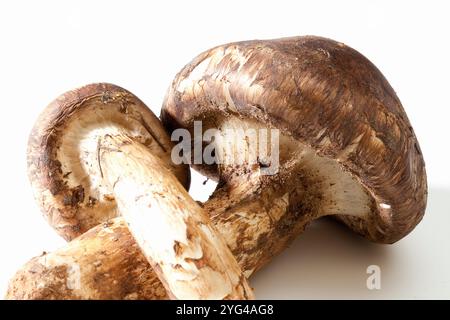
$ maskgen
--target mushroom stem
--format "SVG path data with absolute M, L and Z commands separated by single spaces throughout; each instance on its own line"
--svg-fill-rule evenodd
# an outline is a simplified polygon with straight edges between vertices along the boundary
M 242 270 L 247 277 L 268 262 L 271 257 L 279 253 L 304 230 L 308 223 L 323 216 L 332 215 L 342 215 L 351 216 L 357 219 L 369 219 L 371 210 L 371 200 L 367 193 L 348 172 L 343 171 L 335 162 L 325 157 L 318 156 L 310 147 L 301 144 L 293 138 L 285 135 L 271 136 L 271 130 L 267 131 L 269 137 L 261 142 L 260 135 L 254 133 L 265 128 L 255 121 L 236 120 L 231 117 L 221 125 L 215 140 L 219 175 L 221 179 L 219 186 L 204 206 L 209 213 L 231 250 L 240 263 Z M 267 158 L 271 158 L 276 152 L 278 169 L 270 175 L 264 173 L 264 168 L 259 162 L 260 155 L 254 151 L 264 143 L 270 144 L 275 137 L 283 148 L 275 150 L 267 146 L 265 150 L 269 150 Z M 240 162 L 236 162 L 236 154 L 240 156 Z
M 244 299 L 253 298 L 252 292 L 235 259 L 226 244 L 217 234 L 208 216 L 198 204 L 192 199 L 178 180 L 164 165 L 158 157 L 151 154 L 147 148 L 123 135 L 107 136 L 100 141 L 100 154 L 99 159 L 104 178 L 110 186 L 116 199 L 119 211 L 129 225 L 130 230 L 144 254 L 161 280 L 171 298 L 180 299 Z

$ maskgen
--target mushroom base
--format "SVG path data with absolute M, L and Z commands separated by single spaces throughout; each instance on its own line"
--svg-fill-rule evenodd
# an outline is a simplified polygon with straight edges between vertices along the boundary
M 168 299 L 166 291 L 130 233 L 126 222 L 121 218 L 117 218 L 97 226 L 70 242 L 66 246 L 51 253 L 45 253 L 32 259 L 21 268 L 10 281 L 5 299 L 33 300 L 68 299 L 111 299 L 115 300 L 132 299 Z

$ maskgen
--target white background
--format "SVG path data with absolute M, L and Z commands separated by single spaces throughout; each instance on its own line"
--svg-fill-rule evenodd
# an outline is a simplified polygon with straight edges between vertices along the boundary
M 336 223 L 323 221 L 314 224 L 286 251 L 251 280 L 259 298 L 450 298 L 450 172 L 449 168 L 450 106 L 448 95 L 450 88 L 450 9 L 448 1 L 291 1 L 160 1 L 76 1 L 2 1 L 0 5 L 0 134 L 1 138 L 0 229 L 0 296 L 4 291 L 8 280 L 23 263 L 44 250 L 51 251 L 65 243 L 47 225 L 34 202 L 26 175 L 25 154 L 28 134 L 39 112 L 60 93 L 87 83 L 104 81 L 120 85 L 135 93 L 158 114 L 166 90 L 175 74 L 198 53 L 213 46 L 231 41 L 313 34 L 339 40 L 363 53 L 380 68 L 400 97 L 418 137 L 426 160 L 430 193 L 428 209 L 424 220 L 411 234 L 395 245 L 385 246 L 372 244 L 352 234 Z M 382 290 L 371 291 L 366 288 L 366 267 L 371 264 L 380 265 L 382 273 Z M 214 187 L 212 183 L 202 186 L 203 178 L 195 175 L 190 193 L 197 199 L 205 200 Z

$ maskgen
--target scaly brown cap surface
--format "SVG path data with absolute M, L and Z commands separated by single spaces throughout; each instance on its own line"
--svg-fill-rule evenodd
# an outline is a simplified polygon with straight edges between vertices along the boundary
M 361 216 L 338 215 L 339 219 L 355 231 L 376 242 L 391 243 L 400 239 L 410 232 L 422 218 L 426 207 L 427 187 L 424 161 L 414 131 L 396 94 L 379 70 L 361 54 L 345 45 L 328 39 L 309 36 L 262 41 L 246 41 L 218 46 L 199 55 L 177 75 L 168 92 L 163 107 L 161 118 L 168 129 L 183 128 L 192 129 L 194 120 L 203 120 L 205 128 L 218 126 L 228 118 L 250 119 L 269 127 L 280 129 L 282 133 L 314 151 L 317 156 L 335 161 L 341 170 L 351 176 L 371 199 L 369 214 Z M 215 167 L 201 168 L 215 176 Z

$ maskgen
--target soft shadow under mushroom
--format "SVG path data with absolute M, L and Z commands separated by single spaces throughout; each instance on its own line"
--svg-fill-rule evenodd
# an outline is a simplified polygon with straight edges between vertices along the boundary
M 348 233 L 344 227 L 335 221 L 325 218 L 312 223 L 308 229 L 294 241 L 292 245 L 270 264 L 252 277 L 252 283 L 259 298 L 284 299 L 345 299 L 349 298 L 360 299 L 399 299 L 432 298 L 437 299 L 448 298 L 449 286 L 449 277 L 447 271 L 450 267 L 450 253 L 447 248 L 450 243 L 450 234 L 445 230 L 450 223 L 449 207 L 450 189 L 430 187 L 427 214 L 427 218 L 418 226 L 416 231 L 394 245 L 386 246 L 369 242 L 354 234 Z M 368 276 L 367 267 L 371 265 L 378 265 L 381 270 L 381 290 L 369 290 L 366 285 Z

